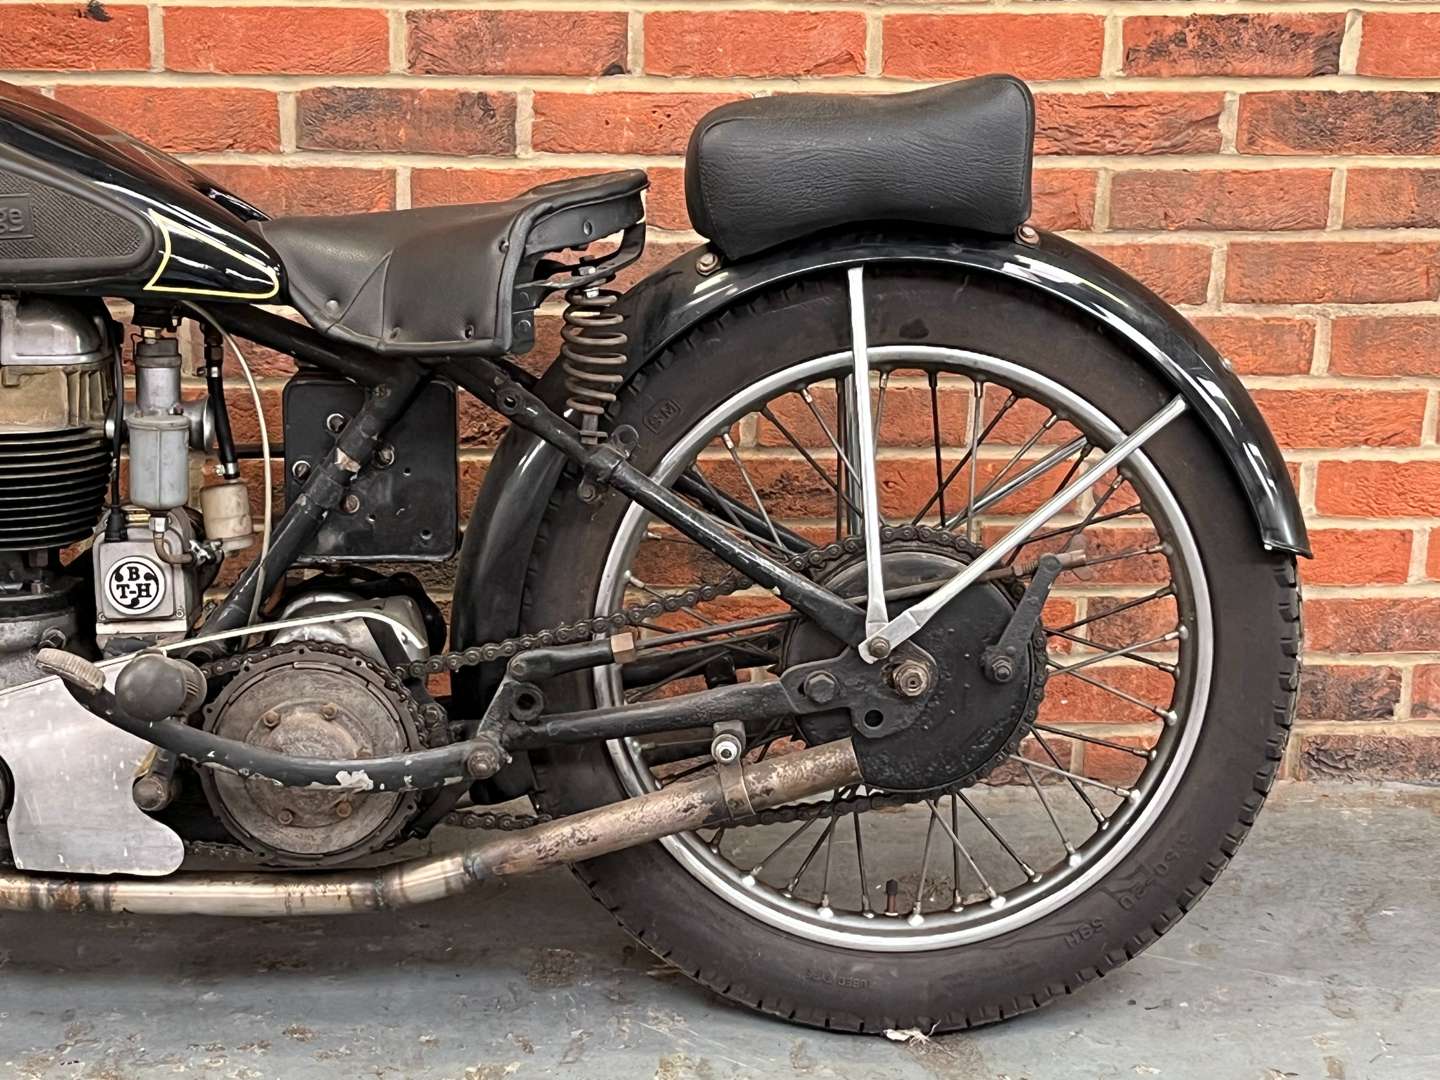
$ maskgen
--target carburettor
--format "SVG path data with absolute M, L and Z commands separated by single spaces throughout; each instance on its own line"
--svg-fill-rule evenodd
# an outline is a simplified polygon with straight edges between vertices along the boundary
M 191 509 L 191 450 L 206 450 L 214 437 L 216 403 L 204 397 L 185 399 L 182 393 L 182 357 L 178 340 L 163 329 L 144 326 L 134 346 L 135 394 L 125 411 L 125 439 L 130 458 L 127 506 L 114 509 L 95 540 L 97 638 L 101 646 L 127 650 L 135 644 L 183 637 L 194 619 L 204 583 L 210 580 L 225 552 L 248 545 L 251 529 L 244 485 L 235 477 L 200 492 L 201 513 Z M 206 363 L 218 366 L 222 357 L 207 349 Z
M 190 450 L 205 448 L 210 432 L 208 402 L 203 398 L 182 400 L 182 358 L 177 338 L 146 327 L 134 344 L 135 396 L 125 409 L 125 433 L 129 456 L 128 508 L 114 507 L 96 538 L 93 551 L 96 573 L 96 634 L 102 649 L 120 634 L 152 641 L 184 636 L 198 600 L 195 565 L 209 556 L 197 542 L 195 524 L 187 507 L 190 497 Z

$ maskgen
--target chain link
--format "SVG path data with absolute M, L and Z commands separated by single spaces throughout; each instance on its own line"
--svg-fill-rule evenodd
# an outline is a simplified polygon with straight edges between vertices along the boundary
M 443 818 L 443 824 L 471 830 L 507 831 L 519 831 L 553 820 L 550 814 L 518 814 L 470 809 L 452 811 Z

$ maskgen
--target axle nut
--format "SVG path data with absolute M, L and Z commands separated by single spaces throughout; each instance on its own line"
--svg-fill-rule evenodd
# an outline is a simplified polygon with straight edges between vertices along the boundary
M 807 698 L 813 702 L 821 705 L 828 704 L 835 700 L 839 689 L 838 684 L 833 676 L 825 672 L 817 672 L 807 677 L 802 686 L 802 691 Z
M 902 696 L 911 698 L 921 696 L 930 689 L 932 681 L 930 669 L 923 663 L 913 660 L 906 660 L 896 665 L 891 675 L 892 686 Z

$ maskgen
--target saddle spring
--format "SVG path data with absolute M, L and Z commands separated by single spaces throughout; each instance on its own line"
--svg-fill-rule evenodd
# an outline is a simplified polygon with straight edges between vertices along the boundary
M 625 317 L 615 309 L 621 296 L 616 290 L 605 287 L 614 278 L 614 273 L 598 272 L 565 293 L 566 307 L 563 317 L 561 358 L 568 392 L 567 405 L 581 416 L 581 440 L 594 444 L 602 440 L 600 421 L 623 383 L 629 337 L 622 328 Z

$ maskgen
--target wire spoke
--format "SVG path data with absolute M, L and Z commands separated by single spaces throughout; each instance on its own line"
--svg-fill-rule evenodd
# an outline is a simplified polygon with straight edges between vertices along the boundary
M 1117 606 L 1071 622 L 1060 627 L 1053 628 L 1053 632 L 1058 633 L 1069 632 L 1092 623 L 1139 607 L 1158 599 L 1173 595 L 1173 584 L 1166 585 L 1147 595 L 1129 600 Z M 1052 628 L 1046 628 L 1048 632 Z
M 979 496 L 982 498 L 991 491 L 1001 482 L 1015 464 L 1031 451 L 1041 438 L 1058 420 L 1055 414 L 1051 413 L 1024 442 L 1017 448 L 999 471 L 987 481 Z
M 1095 448 L 1093 444 L 1086 440 L 1082 449 L 1075 461 L 1057 484 L 1052 493 L 1057 494 L 1066 487 L 1078 472 L 1091 452 Z
M 1106 818 L 1075 779 L 1070 778 L 1068 782 L 1077 795 L 1084 803 L 1098 824 L 1103 828 L 1106 822 Z M 1045 739 L 1037 732 L 1032 731 L 1035 740 L 1052 762 L 1056 768 L 1063 768 L 1061 761 Z
M 910 925 L 919 925 L 923 920 L 922 908 L 936 816 L 932 814 L 928 821 L 913 906 L 909 919 Z
M 1129 746 L 1097 736 L 1034 722 L 1032 727 L 1037 730 L 1122 752 L 1147 760 L 1154 760 L 1155 754 L 1153 750 L 1147 750 Z
M 823 469 L 813 456 L 798 440 L 790 430 L 774 414 L 767 404 L 760 409 L 760 414 L 774 426 L 807 463 L 849 508 L 852 513 L 859 515 L 860 511 L 831 476 L 827 470 Z
M 1108 791 L 1122 798 L 1130 799 L 1138 793 L 1131 789 L 1119 787 L 1078 774 L 1069 771 L 1059 767 L 1046 765 L 1042 762 L 1035 762 L 1012 754 L 1011 759 L 1023 762 L 1027 770 L 1038 769 L 1045 772 Z
M 878 453 L 880 445 L 880 436 L 886 393 L 891 372 L 887 370 L 880 373 L 878 377 L 878 391 L 877 402 L 873 421 L 874 429 L 873 450 Z
M 812 396 L 807 388 L 803 388 L 798 392 L 837 455 L 839 463 L 843 465 L 846 471 L 854 482 L 858 484 L 859 480 L 854 467 L 817 407 Z M 837 410 L 844 407 L 841 403 L 843 396 L 837 391 Z
M 965 514 L 950 521 L 941 523 L 943 528 L 952 528 L 964 520 L 969 534 L 971 521 L 980 513 L 1004 499 L 1056 466 L 1084 443 L 1083 438 L 1078 437 L 1028 467 L 997 489 L 992 490 L 990 485 L 974 500 L 968 506 Z
M 654 598 L 664 601 L 665 595 L 639 579 L 632 573 L 628 569 L 625 573 L 626 580 L 629 584 Z M 703 624 L 713 627 L 716 622 L 690 606 L 681 606 L 678 610 L 689 615 Z
M 929 369 L 927 376 L 932 424 L 932 436 L 936 482 L 936 491 L 939 501 L 939 518 L 943 522 L 946 517 L 944 494 L 946 483 L 944 475 L 938 397 L 938 373 Z
M 953 906 L 957 911 L 962 904 L 962 895 L 960 889 L 960 863 L 961 847 L 956 843 L 952 852 L 952 876 Z M 952 836 L 958 836 L 959 828 L 958 803 L 956 793 L 952 791 L 950 795 L 950 832 Z
M 976 486 L 979 459 L 978 453 L 981 442 L 979 434 L 986 386 L 984 380 L 976 380 L 973 384 L 972 416 L 970 426 L 970 442 L 967 455 L 972 463 L 967 475 L 968 487 L 967 505 L 965 515 L 966 539 L 973 544 L 975 540 Z
M 702 656 L 695 661 L 657 682 L 644 687 L 627 690 L 626 697 L 628 703 L 636 703 L 654 694 L 680 680 L 691 676 L 704 669 L 710 658 Z
M 918 524 L 935 504 L 943 497 L 944 492 L 971 459 L 971 453 L 967 450 L 966 454 L 957 462 L 932 496 L 912 519 L 910 524 Z M 1018 395 L 1012 391 L 980 434 L 978 442 L 982 442 L 990 435 L 1013 406 L 1020 400 Z
M 1169 725 L 1173 725 L 1178 719 L 1173 711 L 1161 709 L 1129 693 L 1111 685 L 1100 681 L 1082 672 L 1070 670 L 1067 674 L 1087 684 L 1118 697 L 1131 704 L 1149 711 Z
M 1063 848 L 1071 860 L 1076 859 L 1076 849 L 1067 836 L 1036 777 L 1029 760 L 1012 754 L 1020 763 L 1046 814 L 1060 839 Z
M 1068 546 L 1079 533 L 1095 522 L 1096 517 L 1110 499 L 1124 482 L 1124 477 L 1118 473 L 1107 488 L 1104 494 L 1094 504 L 1077 525 L 1065 534 L 1065 542 L 1061 545 L 1062 549 Z
M 825 863 L 826 874 L 825 891 L 828 899 L 829 844 L 839 818 L 833 811 L 834 805 L 852 789 L 844 788 L 836 791 L 830 803 L 831 809 L 825 828 L 810 849 L 797 870 L 783 891 L 784 895 L 788 898 L 793 896 L 795 890 L 823 846 L 827 852 Z
M 1029 879 L 1033 881 L 1038 880 L 1040 875 L 1026 862 L 1003 836 L 998 829 L 969 799 L 963 792 L 958 791 L 954 793 L 969 810 Z
M 1055 675 L 1071 674 L 1079 670 L 1107 660 L 1131 656 L 1135 653 L 1159 644 L 1179 639 L 1183 632 L 1178 628 L 1163 635 L 1127 646 L 1090 656 L 1069 665 L 1063 665 L 1046 658 Z M 1175 666 L 1158 662 L 1155 665 L 1173 674 Z
M 782 544 L 778 545 L 773 541 L 742 526 L 722 519 L 698 504 L 694 509 L 715 525 L 759 547 L 767 549 L 787 560 L 793 553 Z M 687 539 L 676 539 L 672 542 L 690 544 Z
M 761 860 L 753 865 L 747 876 L 746 885 L 753 885 L 766 864 L 781 853 L 797 838 L 809 829 L 819 818 L 808 818 L 789 834 Z
M 962 857 L 979 880 L 983 890 L 992 901 L 998 900 L 998 894 L 987 878 L 973 859 L 959 838 L 957 831 L 948 824 L 940 813 L 935 800 L 929 798 L 926 803 L 930 810 L 933 823 L 938 823 L 947 834 L 958 857 Z M 952 884 L 953 906 L 956 911 L 963 906 L 959 885 L 958 862 L 956 862 L 956 876 Z
M 861 914 L 869 919 L 875 915 L 869 899 L 869 887 L 864 855 L 862 839 L 862 830 L 859 810 L 852 810 L 857 861 L 857 867 L 860 881 L 861 905 Z
M 1136 516 L 1146 513 L 1138 503 L 1129 507 L 1090 519 L 1083 527 L 1099 524 L 1129 516 Z M 1021 547 L 1062 536 L 1068 536 L 1077 531 L 1077 526 L 1066 525 L 1047 531 L 1033 534 L 1025 540 Z
M 746 486 L 760 514 L 774 541 L 775 546 L 782 549 L 785 547 L 751 477 L 728 432 L 722 434 L 722 442 L 728 452 L 731 459 L 739 470 Z
M 1043 631 L 1047 636 L 1056 637 L 1082 646 L 1099 650 L 1105 649 L 1104 645 L 1079 635 L 1042 627 Z M 1135 655 L 1130 658 L 1140 663 L 1168 672 L 1173 670 L 1173 665 L 1142 655 Z

